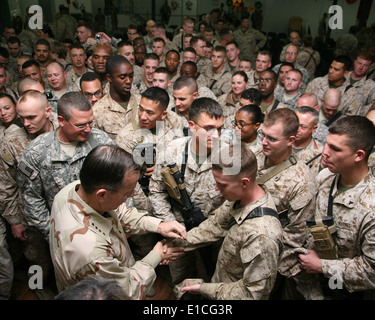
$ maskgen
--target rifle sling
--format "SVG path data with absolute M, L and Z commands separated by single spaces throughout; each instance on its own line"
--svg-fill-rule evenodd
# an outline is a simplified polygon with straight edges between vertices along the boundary
M 266 207 L 257 207 L 251 211 L 242 222 L 243 222 L 246 220 L 261 217 L 265 215 L 268 215 L 276 217 L 278 220 L 279 218 L 278 213 L 273 209 Z M 228 230 L 237 223 L 234 217 L 233 217 L 229 220 L 228 225 Z

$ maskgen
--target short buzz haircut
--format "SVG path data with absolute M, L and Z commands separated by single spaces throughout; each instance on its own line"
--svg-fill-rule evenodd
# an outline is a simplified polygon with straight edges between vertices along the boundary
M 193 101 L 189 109 L 189 119 L 193 121 L 197 121 L 199 117 L 202 113 L 208 114 L 207 115 L 211 118 L 220 119 L 223 115 L 223 110 L 221 106 L 218 102 L 211 98 L 201 97 L 203 98 L 198 98 Z
M 352 62 L 351 58 L 349 56 L 345 55 L 338 55 L 332 60 L 339 63 L 343 63 L 344 65 L 343 67 L 344 71 L 349 71 L 351 70 Z
M 40 64 L 35 60 L 32 59 L 25 61 L 22 66 L 22 69 L 24 69 L 28 68 L 32 66 L 36 66 L 39 70 L 40 68 Z
M 239 47 L 236 41 L 232 40 L 232 41 L 227 42 L 225 46 L 226 47 L 229 45 L 233 44 L 238 50 Z
M 92 106 L 88 99 L 83 95 L 79 92 L 75 91 L 71 92 L 68 92 L 62 95 L 60 99 L 58 100 L 57 109 L 57 113 L 58 115 L 63 117 L 65 120 L 69 121 L 71 117 L 72 113 L 72 110 L 75 109 L 81 111 L 87 111 L 91 110 Z
M 311 107 L 307 106 L 304 106 L 297 108 L 296 112 L 303 114 L 310 114 L 312 116 L 313 124 L 314 126 L 318 124 L 319 118 L 319 112 L 315 109 Z
M 82 49 L 84 52 L 85 50 L 83 46 L 80 42 L 76 42 L 72 43 L 72 44 L 69 49 L 69 53 L 72 49 Z
M 40 39 L 36 41 L 34 47 L 35 49 L 37 45 L 42 45 L 47 46 L 50 51 L 50 47 L 51 47 L 49 42 L 47 40 L 43 39 Z
M 14 36 L 13 36 L 11 37 L 7 40 L 8 45 L 9 44 L 13 44 L 17 43 L 20 47 L 21 46 L 21 42 L 19 38 Z
M 158 103 L 158 108 L 162 109 L 163 111 L 166 110 L 169 104 L 170 100 L 169 95 L 167 91 L 159 87 L 150 87 L 144 91 L 141 95 L 142 97 Z
M 241 98 L 251 101 L 255 104 L 259 106 L 260 106 L 262 100 L 262 96 L 259 90 L 254 88 L 248 88 L 243 91 L 241 95 Z
M 195 79 L 191 77 L 186 75 L 183 75 L 176 79 L 176 80 L 173 85 L 173 90 L 181 90 L 181 89 L 186 87 L 189 88 L 189 91 L 191 94 L 198 91 L 198 87 L 197 83 Z
M 171 78 L 171 76 L 167 68 L 165 67 L 159 67 L 155 70 L 154 74 L 157 73 L 162 73 L 167 75 L 167 80 L 170 80 Z
M 159 37 L 158 38 L 154 38 L 152 42 L 153 43 L 158 42 L 162 42 L 165 46 L 166 43 L 164 39 Z
M 24 86 L 33 86 L 41 83 L 29 77 L 24 77 L 26 78 L 22 78 L 18 83 L 17 88 L 18 93 L 20 96 L 25 92 L 24 88 L 26 87 Z
M 219 52 L 223 53 L 226 58 L 226 50 L 224 46 L 218 45 L 214 47 L 213 50 L 213 51 L 218 52 Z
M 267 68 L 267 69 L 261 72 L 261 74 L 267 72 L 271 73 L 272 75 L 273 81 L 276 82 L 277 82 L 278 78 L 278 77 L 275 71 L 270 68 Z
M 190 52 L 194 54 L 195 56 L 196 54 L 196 50 L 195 49 L 191 47 L 188 47 L 183 50 L 183 54 L 186 52 Z
M 166 58 L 170 53 L 175 53 L 178 57 L 179 61 L 180 59 L 180 53 L 174 49 L 172 49 L 168 51 L 165 55 Z
M 197 44 L 199 40 L 206 42 L 205 38 L 203 37 L 205 36 L 199 35 L 195 36 L 193 36 L 190 40 L 190 46 L 193 47 Z
M 117 145 L 100 145 L 91 150 L 84 160 L 80 173 L 80 182 L 83 189 L 86 193 L 91 194 L 100 189 L 104 189 L 112 191 L 116 191 L 124 186 L 124 178 L 125 174 L 135 171 L 140 171 L 140 167 L 134 160 L 132 155 Z
M 301 71 L 297 69 L 294 68 L 290 70 L 286 73 L 293 72 L 294 72 L 298 73 L 301 79 L 302 82 L 303 76 L 303 75 Z
M 53 64 L 57 64 L 60 68 L 63 74 L 65 72 L 65 68 L 64 67 L 60 62 L 54 60 L 48 64 L 47 67 Z
M 47 105 L 49 103 L 45 94 L 40 92 L 41 91 L 33 90 L 26 90 L 19 98 L 17 102 L 17 105 L 21 103 L 25 103 L 28 102 L 28 99 L 31 98 L 35 100 L 39 100 L 41 101 L 43 105 Z
M 183 62 L 181 66 L 181 70 L 183 66 L 188 65 L 186 66 L 190 65 L 195 71 L 196 73 L 197 71 L 197 66 L 195 62 L 193 61 L 188 60 L 188 61 Z
M 269 56 L 269 60 L 272 61 L 272 53 L 270 51 L 266 50 L 262 50 L 258 52 L 257 56 L 260 55 L 265 55 Z
M 144 61 L 149 60 L 157 60 L 159 63 L 159 57 L 154 53 L 146 53 L 144 57 Z
M 298 131 L 299 127 L 299 120 L 295 112 L 290 109 L 286 108 L 279 108 L 281 109 L 276 109 L 268 113 L 265 117 L 263 124 L 265 127 L 269 127 L 279 123 L 283 124 L 283 134 L 285 138 L 296 135 Z
M 130 41 L 126 40 L 121 40 L 121 41 L 117 43 L 117 49 L 118 49 L 125 46 L 133 46 L 133 45 Z
M 131 63 L 125 57 L 121 55 L 113 55 L 108 58 L 106 62 L 106 74 L 110 75 L 112 78 L 113 72 L 117 69 L 119 65 L 123 64 L 127 64 L 131 66 L 132 67 Z
M 236 164 L 239 169 L 237 173 L 232 175 L 239 177 L 248 177 L 254 182 L 256 181 L 256 177 L 258 165 L 257 164 L 257 159 L 254 153 L 243 142 L 239 145 L 240 149 L 232 144 L 229 145 L 225 144 L 215 150 L 213 155 L 217 161 L 213 162 L 212 166 L 212 170 L 220 172 L 224 174 L 226 169 L 232 169 Z
M 80 87 L 81 89 L 82 82 L 91 82 L 97 80 L 100 82 L 100 83 L 102 87 L 102 80 L 100 76 L 97 73 L 93 72 L 87 72 L 83 74 L 80 79 Z
M 345 135 L 348 137 L 346 144 L 354 152 L 358 150 L 364 150 L 366 154 L 365 158 L 367 162 L 374 146 L 375 140 L 375 128 L 373 124 L 370 120 L 365 117 L 361 116 L 347 116 L 336 121 L 330 126 L 328 130 L 330 134 Z

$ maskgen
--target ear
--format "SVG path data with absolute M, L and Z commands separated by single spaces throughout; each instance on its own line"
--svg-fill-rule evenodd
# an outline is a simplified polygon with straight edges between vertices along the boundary
M 164 120 L 165 119 L 167 115 L 167 111 L 166 110 L 164 111 L 163 112 L 161 116 L 161 120 Z
M 107 81 L 110 83 L 112 83 L 112 79 L 110 75 L 108 74 L 106 74 Z
M 364 150 L 360 149 L 356 151 L 355 158 L 355 162 L 360 162 L 364 160 L 366 156 L 366 152 Z
M 344 74 L 344 75 L 346 78 L 349 73 L 349 71 L 345 71 Z
M 105 200 L 105 198 L 108 192 L 106 189 L 99 189 L 98 191 L 97 189 L 95 196 L 96 194 L 96 198 L 99 203 L 103 203 Z
M 194 100 L 198 98 L 199 94 L 197 90 L 196 92 L 193 93 L 193 96 Z
M 241 180 L 241 186 L 243 189 L 248 187 L 249 186 L 251 181 L 250 178 L 246 177 L 243 177 Z
M 292 146 L 294 144 L 296 137 L 294 136 L 290 136 L 288 139 L 288 146 Z
M 312 132 L 315 132 L 317 129 L 318 125 L 315 125 L 312 130 Z
M 195 123 L 191 120 L 189 120 L 189 127 L 192 132 L 196 131 L 195 130 Z
M 59 125 L 60 127 L 64 127 L 64 118 L 63 117 L 59 115 L 58 118 Z

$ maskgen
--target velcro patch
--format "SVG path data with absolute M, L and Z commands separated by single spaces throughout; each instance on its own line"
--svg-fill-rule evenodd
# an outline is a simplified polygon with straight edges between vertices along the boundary
M 24 174 L 28 177 L 29 177 L 33 174 L 34 170 L 30 167 L 23 161 L 21 159 L 21 162 L 19 164 L 18 169 Z

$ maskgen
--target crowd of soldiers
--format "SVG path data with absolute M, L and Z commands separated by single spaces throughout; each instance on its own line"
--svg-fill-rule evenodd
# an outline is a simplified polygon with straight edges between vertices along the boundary
M 0 299 L 10 299 L 15 267 L 22 261 L 42 267 L 44 288 L 34 290 L 41 299 L 50 299 L 79 283 L 89 275 L 117 281 L 127 298 L 136 299 L 152 296 L 157 273 L 162 272 L 181 300 L 199 296 L 208 299 L 371 299 L 375 281 L 375 256 L 372 246 L 375 229 L 374 177 L 375 111 L 375 53 L 370 44 L 353 55 L 338 53 L 328 63 L 324 75 L 317 76 L 323 58 L 313 46 L 313 37 L 291 30 L 290 41 L 276 55 L 267 48 L 267 36 L 252 27 L 249 17 L 243 17 L 238 29 L 227 28 L 219 17 L 198 24 L 187 16 L 175 35 L 170 35 L 163 24 L 149 19 L 143 28 L 130 24 L 122 38 L 111 37 L 103 31 L 96 32 L 91 23 L 75 20 L 63 6 L 56 23 L 56 35 L 46 24 L 42 30 L 29 30 L 17 21 L 5 28 L 0 49 Z M 180 198 L 174 199 L 165 175 L 176 167 L 183 178 L 177 185 L 187 197 L 190 208 Z M 318 239 L 310 224 L 324 228 L 324 237 Z M 343 284 L 339 289 L 328 286 L 331 277 Z M 234 173 L 229 170 L 236 162 L 240 169 Z M 329 227 L 325 223 L 327 217 L 334 221 Z M 327 243 L 331 245 L 329 254 L 324 250 Z M 164 237 L 177 239 L 165 243 Z

